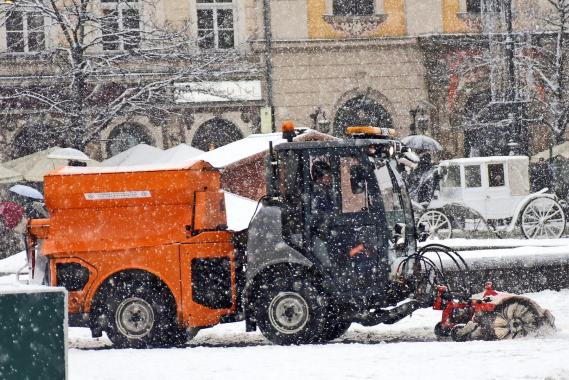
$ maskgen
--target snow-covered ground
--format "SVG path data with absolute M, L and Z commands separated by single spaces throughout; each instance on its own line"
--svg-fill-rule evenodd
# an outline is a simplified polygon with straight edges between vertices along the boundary
M 69 334 L 70 344 L 69 357 L 69 378 L 86 380 L 121 379 L 230 379 L 234 380 L 275 379 L 414 379 L 477 379 L 569 379 L 569 290 L 547 291 L 528 295 L 544 307 L 550 309 L 556 318 L 557 331 L 550 336 L 498 342 L 437 342 L 432 330 L 441 313 L 431 310 L 421 310 L 394 325 L 368 328 L 357 325 L 352 326 L 346 335 L 329 344 L 285 347 L 271 345 L 258 333 L 246 333 L 242 323 L 226 324 L 202 331 L 184 348 L 141 350 L 111 348 L 106 338 L 92 339 L 87 329 L 71 328 Z
M 569 307 L 569 289 L 558 291 L 545 291 L 528 295 L 542 306 L 551 310 L 556 319 L 557 331 L 551 335 L 511 341 L 491 342 L 437 342 L 432 329 L 440 317 L 440 312 L 428 309 L 420 310 L 396 324 L 371 327 L 353 325 L 344 336 L 329 344 L 283 347 L 270 344 L 259 332 L 246 333 L 244 323 L 226 324 L 203 330 L 183 348 L 135 350 L 131 349 L 113 349 L 106 337 L 94 339 L 87 328 L 69 328 L 68 366 L 69 379 L 96 380 L 135 378 L 140 380 L 151 379 L 230 379 L 234 380 L 275 379 L 461 379 L 569 379 Z M 569 257 L 569 247 L 566 240 L 543 243 L 508 242 L 503 245 L 526 245 L 515 249 L 489 249 L 482 251 L 469 251 L 462 253 L 470 263 L 497 260 L 510 260 L 524 256 L 524 260 Z M 26 259 L 22 255 L 1 261 L 0 268 L 19 268 Z M 0 278 L 0 287 L 16 280 L 13 276 Z M 487 247 L 493 247 L 501 241 L 487 242 Z M 457 241 L 455 246 L 463 246 L 464 242 Z

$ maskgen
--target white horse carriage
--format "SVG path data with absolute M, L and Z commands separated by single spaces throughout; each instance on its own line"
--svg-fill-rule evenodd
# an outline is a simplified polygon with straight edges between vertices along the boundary
M 512 233 L 519 225 L 523 234 L 526 238 L 548 239 L 561 237 L 564 232 L 566 221 L 565 211 L 555 195 L 546 193 L 547 189 L 530 194 L 529 173 L 529 159 L 524 156 L 495 156 L 491 157 L 465 158 L 441 161 L 439 165 L 439 189 L 428 205 L 417 205 L 416 210 L 420 216 L 418 222 L 424 223 L 427 230 L 432 236 L 444 239 L 452 237 L 453 230 L 475 231 L 483 227 L 496 232 Z

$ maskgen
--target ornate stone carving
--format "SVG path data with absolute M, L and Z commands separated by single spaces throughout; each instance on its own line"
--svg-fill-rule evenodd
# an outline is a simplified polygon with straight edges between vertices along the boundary
M 182 113 L 182 119 L 184 123 L 187 130 L 190 130 L 193 124 L 195 119 L 193 113 L 189 110 L 183 110 Z
M 482 26 L 481 17 L 480 13 L 477 13 L 466 12 L 462 13 L 458 13 L 457 15 L 459 19 L 463 21 L 472 32 L 481 32 L 482 30 Z
M 324 20 L 329 24 L 337 31 L 342 33 L 349 37 L 360 37 L 365 33 L 375 31 L 387 18 L 387 14 L 374 14 L 376 15 L 356 16 L 323 15 Z

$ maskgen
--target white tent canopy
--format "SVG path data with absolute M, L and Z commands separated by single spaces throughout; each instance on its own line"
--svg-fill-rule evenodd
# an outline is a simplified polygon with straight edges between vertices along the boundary
M 560 156 L 566 159 L 569 159 L 569 141 L 560 144 L 555 146 L 551 149 L 552 157 Z M 551 150 L 547 149 L 531 157 L 531 162 L 538 162 L 540 158 L 549 159 L 550 155 L 550 151 Z
M 204 153 L 202 150 L 192 147 L 182 142 L 181 144 L 164 151 L 160 159 L 157 163 L 180 163 L 192 160 L 196 157 Z
M 103 166 L 130 166 L 143 165 L 155 163 L 158 158 L 162 155 L 163 151 L 156 147 L 145 144 L 138 144 L 101 162 Z
M 20 174 L 24 180 L 37 182 L 41 182 L 46 173 L 60 167 L 68 165 L 70 160 L 79 161 L 87 161 L 87 166 L 97 166 L 98 162 L 77 154 L 82 152 L 69 148 L 52 147 L 45 150 L 41 151 L 22 157 L 3 163 L 4 167 L 12 170 Z M 51 154 L 54 157 L 68 157 L 66 158 L 50 158 Z
M 139 144 L 103 161 L 101 165 L 111 167 L 117 167 L 136 166 L 154 164 L 178 164 L 193 160 L 194 158 L 204 152 L 183 143 L 177 146 L 164 151 L 159 148 L 145 144 Z
M 20 181 L 23 179 L 23 176 L 19 173 L 13 170 L 0 165 L 0 184 L 3 183 L 12 183 Z

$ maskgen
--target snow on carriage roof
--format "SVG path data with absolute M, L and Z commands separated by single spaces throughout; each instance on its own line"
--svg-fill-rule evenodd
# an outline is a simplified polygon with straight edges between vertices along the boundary
M 489 157 L 480 157 L 460 158 L 448 160 L 441 160 L 440 164 L 473 164 L 492 163 L 496 162 L 519 161 L 527 161 L 530 159 L 526 156 L 491 156 Z
M 253 134 L 229 144 L 204 153 L 196 157 L 210 163 L 217 168 L 223 168 L 234 163 L 257 154 L 269 150 L 269 142 L 272 142 L 274 147 L 287 141 L 282 138 L 282 132 L 274 132 L 276 133 L 258 134 Z M 304 134 L 317 132 L 311 129 L 302 129 Z

